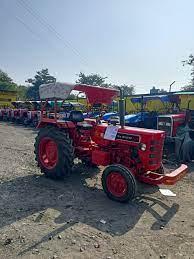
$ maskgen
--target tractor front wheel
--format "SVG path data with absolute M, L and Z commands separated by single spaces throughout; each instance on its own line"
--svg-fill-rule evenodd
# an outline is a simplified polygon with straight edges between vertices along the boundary
M 105 168 L 102 175 L 102 186 L 104 191 L 110 199 L 121 202 L 126 202 L 133 199 L 135 197 L 137 188 L 136 185 L 136 181 L 132 173 L 125 167 L 124 166 L 115 164 L 116 165 L 111 165 Z
M 71 139 L 69 138 L 69 134 L 63 131 L 53 127 L 44 128 L 40 129 L 35 141 L 35 157 L 39 167 L 40 167 L 42 172 L 48 177 L 54 179 L 61 179 L 70 174 L 72 169 L 74 156 L 74 150 Z

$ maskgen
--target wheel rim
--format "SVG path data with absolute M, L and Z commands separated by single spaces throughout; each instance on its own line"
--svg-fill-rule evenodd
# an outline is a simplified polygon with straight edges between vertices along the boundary
M 39 157 L 40 161 L 45 168 L 49 169 L 53 169 L 56 165 L 58 161 L 58 148 L 56 143 L 53 139 L 46 137 L 44 138 L 42 138 L 39 144 Z
M 125 195 L 127 192 L 127 182 L 124 176 L 122 175 L 118 172 L 111 172 L 107 177 L 106 182 L 108 191 L 113 195 L 117 197 L 121 197 Z

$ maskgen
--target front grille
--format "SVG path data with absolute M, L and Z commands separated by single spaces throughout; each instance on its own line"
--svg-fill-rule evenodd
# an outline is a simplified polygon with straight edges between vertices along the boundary
M 167 136 L 171 136 L 172 125 L 171 118 L 169 117 L 158 117 L 158 130 L 160 130 L 165 131 L 166 135 Z

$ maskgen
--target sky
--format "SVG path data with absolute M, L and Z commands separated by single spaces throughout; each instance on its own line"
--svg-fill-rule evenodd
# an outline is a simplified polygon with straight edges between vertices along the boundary
M 34 76 L 37 71 L 47 67 L 50 74 L 54 75 L 59 82 L 75 82 L 80 71 L 87 74 L 97 73 L 108 78 L 106 83 L 135 85 L 136 93 L 146 93 L 154 86 L 168 90 L 171 82 L 176 81 L 172 88 L 172 92 L 178 90 L 190 81 L 190 68 L 182 66 L 181 61 L 187 59 L 190 54 L 194 52 L 194 35 L 193 31 L 194 23 L 194 0 L 188 0 L 93 0 L 0 0 L 0 68 L 9 74 L 18 84 L 25 84 L 25 80 Z

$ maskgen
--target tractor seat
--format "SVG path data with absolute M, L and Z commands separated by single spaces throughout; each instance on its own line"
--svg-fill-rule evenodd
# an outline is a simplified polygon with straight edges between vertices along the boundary
M 73 110 L 75 111 L 71 111 L 69 116 L 69 120 L 76 123 L 81 122 L 85 121 L 84 120 L 84 117 L 82 112 L 80 111 L 79 111 Z

